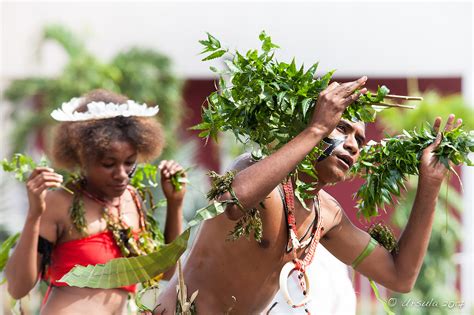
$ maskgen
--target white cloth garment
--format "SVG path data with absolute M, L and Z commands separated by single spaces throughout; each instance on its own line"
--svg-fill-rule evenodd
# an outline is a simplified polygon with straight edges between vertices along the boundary
M 313 261 L 306 272 L 310 280 L 312 301 L 306 305 L 311 314 L 324 315 L 350 315 L 356 313 L 356 298 L 352 283 L 349 274 L 349 270 L 347 266 L 341 262 L 320 244 L 318 244 Z M 293 309 L 286 303 L 280 290 L 279 290 L 271 303 L 270 303 L 262 314 L 268 314 L 272 315 L 279 314 L 305 314 L 304 307 Z M 288 279 L 288 291 L 295 302 L 303 300 L 303 295 L 298 280 L 296 272 L 293 272 Z

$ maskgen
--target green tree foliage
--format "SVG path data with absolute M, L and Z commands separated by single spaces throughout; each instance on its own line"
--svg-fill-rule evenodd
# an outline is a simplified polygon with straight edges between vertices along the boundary
M 182 81 L 175 76 L 172 67 L 171 60 L 159 52 L 147 49 L 133 48 L 119 53 L 108 63 L 102 62 L 87 50 L 85 44 L 77 35 L 60 25 L 48 25 L 43 32 L 43 41 L 53 41 L 63 48 L 69 59 L 62 72 L 56 77 L 51 78 L 41 77 L 33 77 L 15 80 L 6 88 L 4 97 L 13 103 L 12 119 L 16 121 L 11 140 L 12 152 L 22 152 L 27 143 L 28 136 L 43 128 L 49 131 L 51 126 L 54 122 L 49 115 L 51 111 L 70 99 L 84 94 L 94 89 L 101 88 L 122 94 L 140 103 L 160 106 L 160 119 L 164 127 L 167 144 L 167 151 L 164 156 L 171 156 L 177 145 L 175 136 L 182 110 Z M 39 104 L 38 111 L 25 112 L 22 100 L 32 99 Z

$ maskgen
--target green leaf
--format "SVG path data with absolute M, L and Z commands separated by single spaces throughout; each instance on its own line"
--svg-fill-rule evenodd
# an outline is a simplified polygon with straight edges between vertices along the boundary
M 196 125 L 188 128 L 190 130 L 205 130 L 210 128 L 211 126 L 210 124 L 206 122 L 202 122 L 202 123 Z
M 382 303 L 384 309 L 386 313 L 386 314 L 391 315 L 395 315 L 395 314 L 390 308 L 385 300 L 381 298 L 379 291 L 374 281 L 370 279 L 369 278 L 369 282 L 374 293 L 377 299 L 380 303 Z
M 308 117 L 307 116 L 308 110 L 310 107 L 313 100 L 311 99 L 304 99 L 302 103 L 303 117 L 304 118 Z
M 107 289 L 112 288 L 116 288 L 150 280 L 169 269 L 175 264 L 186 248 L 190 233 L 190 229 L 187 229 L 171 243 L 165 245 L 152 254 L 128 258 L 117 258 L 112 260 L 105 264 L 82 266 L 76 266 L 59 280 L 65 282 L 70 286 Z
M 220 214 L 224 213 L 225 209 L 225 204 L 221 203 L 222 202 L 213 201 L 212 203 L 205 207 L 197 210 L 195 216 L 192 220 L 188 222 L 188 226 L 192 227 L 205 220 L 211 219 L 215 217 Z
M 219 41 L 213 36 L 209 33 L 207 33 L 208 37 L 208 39 L 206 40 L 200 40 L 199 43 L 206 47 L 204 49 L 201 53 L 202 54 L 207 52 L 214 51 L 220 48 L 221 48 L 221 46 L 220 41 Z
M 218 40 L 213 36 L 209 33 L 207 33 L 209 42 L 210 42 L 212 46 L 216 48 L 220 48 L 221 46 L 220 41 Z
M 5 267 L 9 257 L 9 253 L 11 249 L 16 243 L 19 237 L 20 237 L 20 233 L 16 233 L 7 238 L 1 245 L 0 248 L 0 272 L 2 272 L 3 271 Z
M 206 57 L 201 60 L 204 61 L 215 59 L 220 57 L 224 55 L 227 51 L 228 50 L 219 50 L 217 51 L 216 51 Z

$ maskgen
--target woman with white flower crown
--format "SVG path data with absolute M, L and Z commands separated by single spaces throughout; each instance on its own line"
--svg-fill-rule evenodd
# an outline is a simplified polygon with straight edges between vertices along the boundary
M 70 287 L 59 279 L 76 265 L 93 265 L 106 262 L 117 257 L 139 255 L 147 252 L 143 246 L 150 234 L 140 199 L 135 190 L 128 184 L 138 162 L 153 160 L 160 155 L 163 145 L 161 126 L 152 116 L 157 114 L 159 108 L 138 104 L 124 97 L 105 90 L 95 90 L 81 98 L 72 100 L 53 112 L 52 117 L 60 122 L 54 137 L 52 157 L 56 165 L 72 170 L 80 169 L 81 179 L 67 187 L 74 191 L 73 195 L 61 189 L 53 190 L 48 189 L 60 186 L 64 178 L 49 167 L 36 167 L 27 182 L 29 207 L 25 224 L 18 243 L 5 269 L 9 292 L 15 300 L 24 297 L 33 287 L 40 276 L 49 282 L 49 288 L 41 309 L 41 314 L 82 314 L 89 312 L 96 314 L 125 314 L 129 292 L 135 292 L 135 285 L 113 289 L 97 289 Z M 177 162 L 164 160 L 159 164 L 163 192 L 167 200 L 167 215 L 164 235 L 166 243 L 173 241 L 182 231 L 182 210 L 185 187 L 178 191 L 173 188 L 170 177 L 178 173 L 185 175 L 181 166 Z M 169 279 L 175 270 L 168 270 L 163 277 Z

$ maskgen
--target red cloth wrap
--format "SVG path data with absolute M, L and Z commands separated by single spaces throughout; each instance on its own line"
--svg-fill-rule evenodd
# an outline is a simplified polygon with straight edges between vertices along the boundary
M 57 245 L 52 252 L 51 263 L 46 274 L 47 278 L 52 286 L 68 286 L 68 284 L 63 282 L 58 281 L 75 266 L 80 265 L 85 266 L 89 265 L 104 264 L 115 258 L 123 257 L 119 248 L 116 244 L 111 231 L 107 230 L 81 239 L 65 242 Z M 135 294 L 137 285 L 135 284 L 128 286 L 120 287 L 120 288 Z

